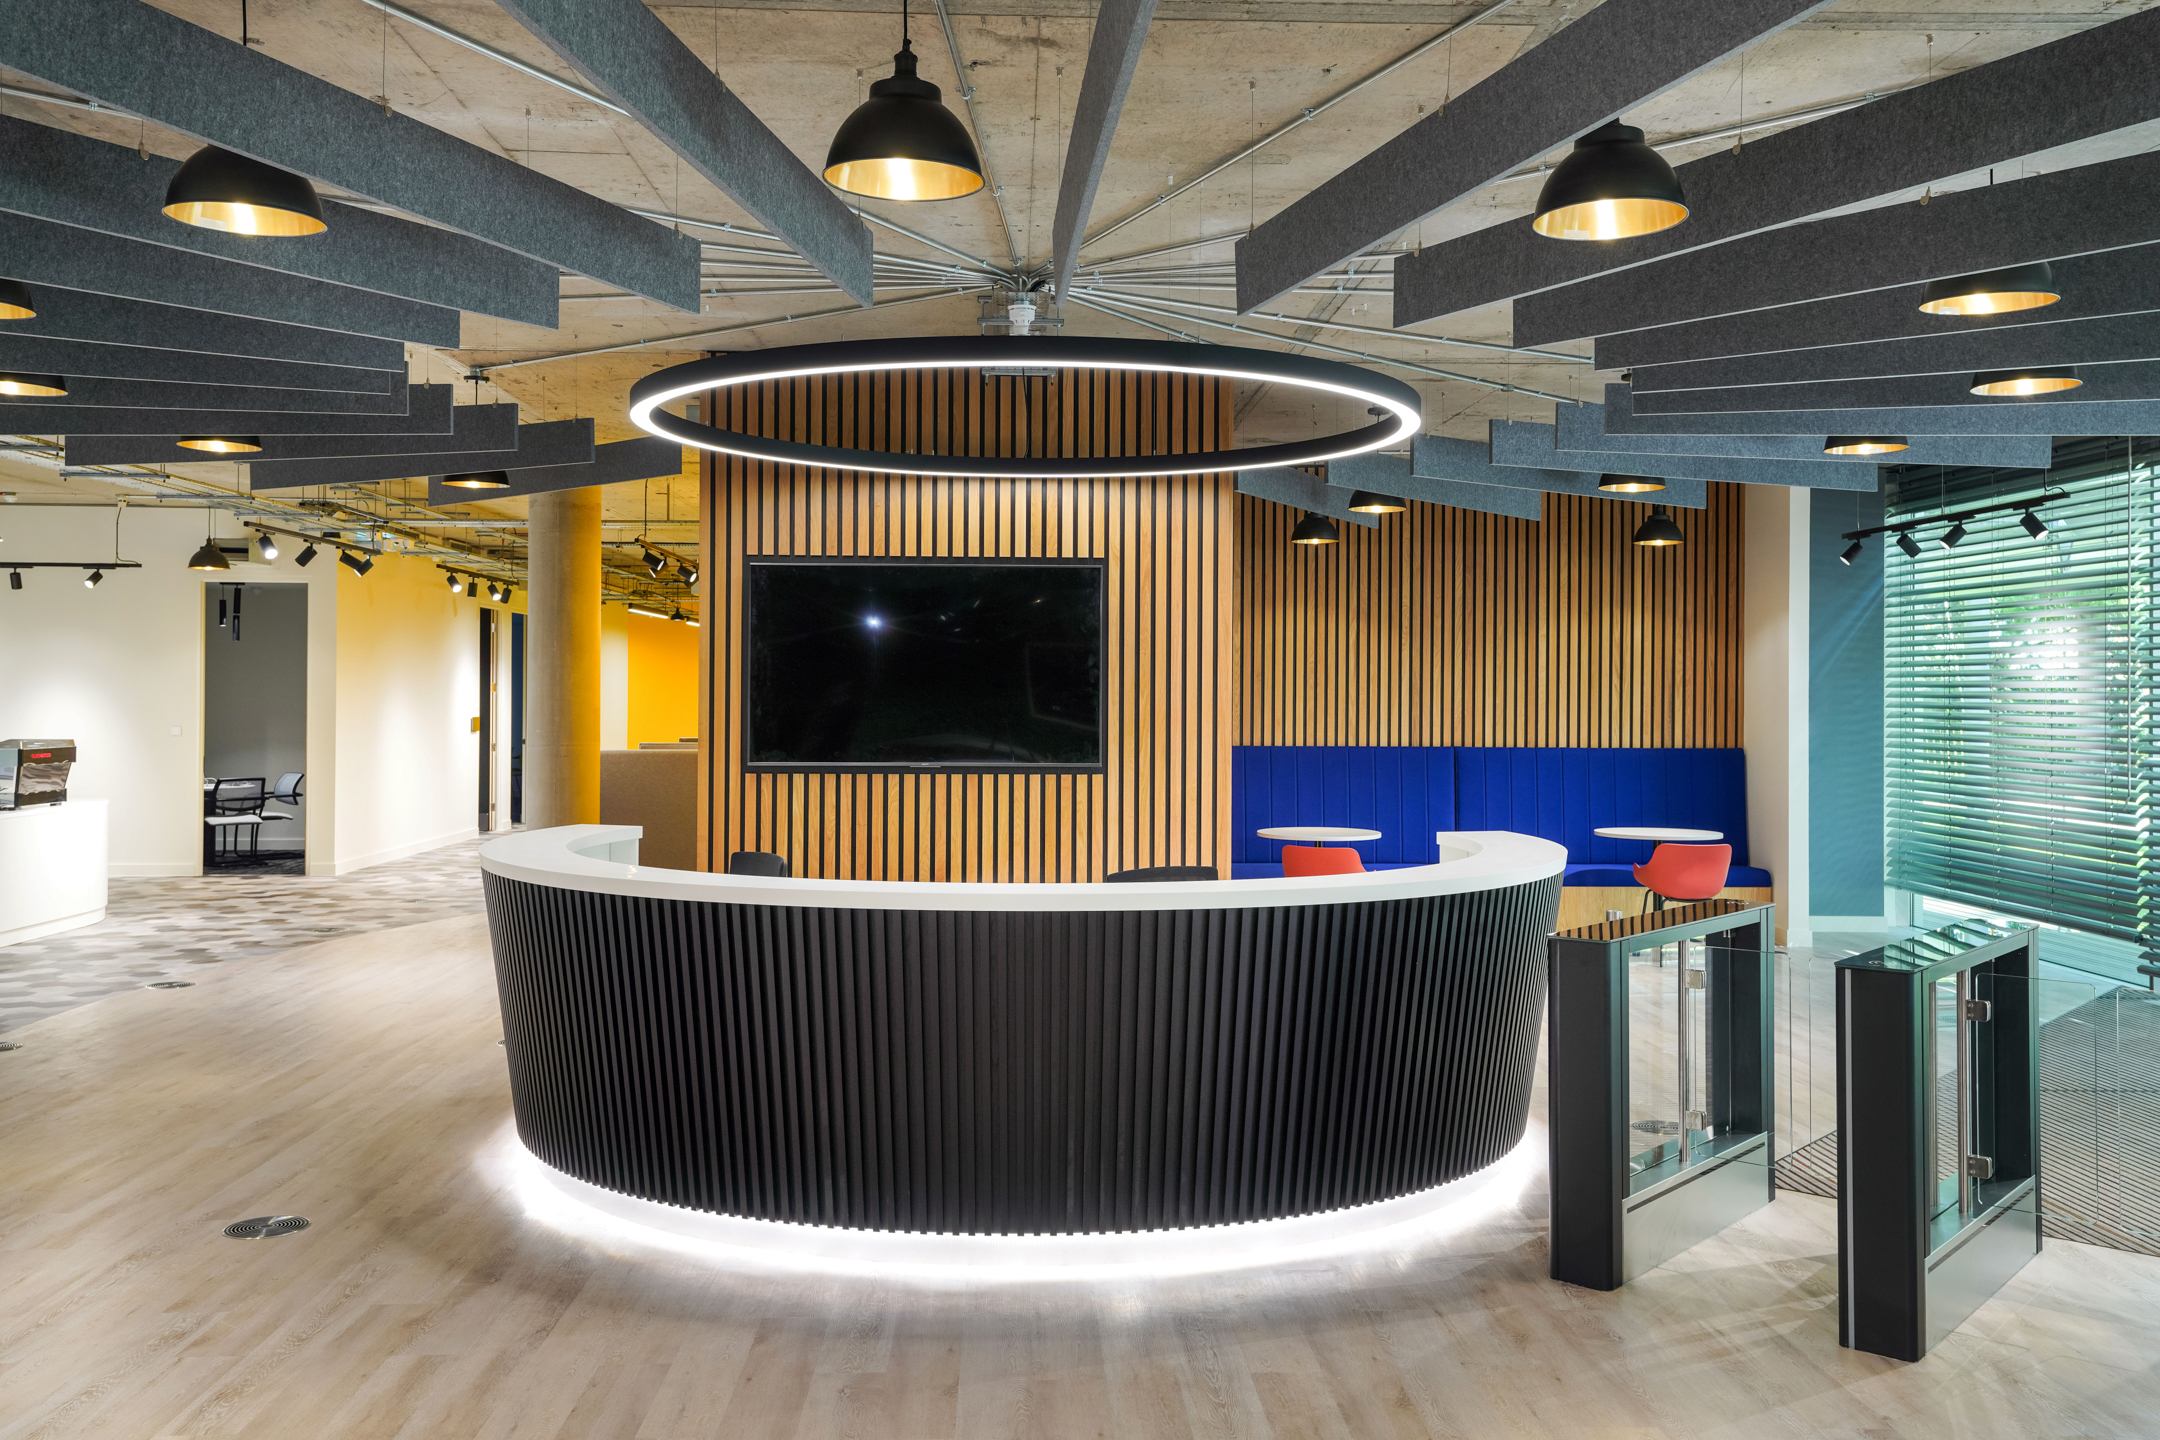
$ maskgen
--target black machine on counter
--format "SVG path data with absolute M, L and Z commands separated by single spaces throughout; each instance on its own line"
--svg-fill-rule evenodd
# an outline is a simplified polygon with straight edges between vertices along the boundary
M 0 811 L 65 802 L 69 771 L 77 756 L 74 740 L 13 739 L 0 741 Z

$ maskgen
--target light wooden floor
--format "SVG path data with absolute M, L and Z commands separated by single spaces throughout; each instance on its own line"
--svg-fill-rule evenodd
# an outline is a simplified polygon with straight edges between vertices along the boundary
M 1561 1287 L 1544 1277 L 1542 1190 L 1469 1232 L 1387 1265 L 1312 1264 L 1282 1272 L 1148 1284 L 933 1291 L 860 1281 L 735 1276 L 665 1254 L 608 1253 L 525 1220 L 473 1162 L 508 1113 L 483 921 L 469 916 L 204 969 L 195 989 L 120 994 L 13 1032 L 0 1074 L 0 1437 L 331 1439 L 335 1437 L 1055 1437 L 1721 1437 L 2150 1436 L 2160 1432 L 2160 1260 L 2058 1243 L 1929 1360 L 1909 1367 L 1836 1348 L 1830 1204 L 1796 1196 L 1613 1296 Z M 222 1239 L 226 1221 L 282 1210 L 311 1216 L 314 1228 L 274 1242 Z

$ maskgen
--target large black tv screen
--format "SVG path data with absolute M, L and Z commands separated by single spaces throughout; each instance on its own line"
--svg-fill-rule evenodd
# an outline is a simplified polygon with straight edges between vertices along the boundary
M 807 562 L 751 561 L 748 567 L 746 754 L 749 767 L 771 770 L 885 770 L 913 768 L 1091 770 L 1103 766 L 1102 644 L 1103 568 L 1099 561 L 946 562 L 936 561 Z

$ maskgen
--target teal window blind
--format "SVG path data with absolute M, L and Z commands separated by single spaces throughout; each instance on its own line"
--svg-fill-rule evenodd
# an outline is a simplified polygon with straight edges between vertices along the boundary
M 2034 541 L 2009 512 L 1977 518 L 1955 549 L 1940 549 L 1941 524 L 1914 530 L 1923 552 L 1909 559 L 1887 535 L 1880 540 L 1885 589 L 1885 785 L 1889 880 L 1900 888 L 2130 941 L 2140 941 L 2152 882 L 2148 827 L 2153 739 L 2153 480 L 2144 454 L 2160 460 L 2160 442 L 2108 438 L 2062 444 L 2051 472 L 1905 467 L 1889 470 L 1888 519 L 1896 522 L 2047 494 L 2048 539 Z

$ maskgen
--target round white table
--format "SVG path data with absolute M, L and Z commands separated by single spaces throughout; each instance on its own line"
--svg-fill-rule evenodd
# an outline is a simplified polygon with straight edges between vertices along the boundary
M 1597 836 L 1655 842 L 1689 843 L 1714 842 L 1723 839 L 1722 832 L 1664 827 L 1602 827 L 1593 831 Z
M 1265 827 L 1256 832 L 1260 837 L 1297 842 L 1320 844 L 1330 841 L 1350 842 L 1382 839 L 1382 833 L 1374 830 L 1344 827 L 1314 826 Z

